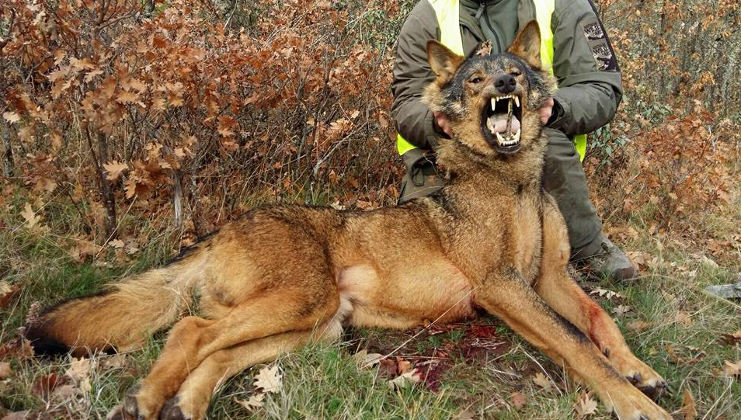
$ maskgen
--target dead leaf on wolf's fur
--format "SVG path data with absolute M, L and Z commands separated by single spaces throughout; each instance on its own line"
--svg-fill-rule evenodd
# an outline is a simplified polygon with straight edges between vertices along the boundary
M 510 396 L 510 402 L 515 408 L 519 410 L 520 409 L 526 404 L 527 400 L 527 396 L 524 394 L 520 392 L 514 391 Z
M 400 375 L 393 379 L 388 382 L 389 386 L 393 389 L 400 389 L 409 387 L 411 385 L 415 385 L 421 381 L 421 374 L 416 368 Z
M 261 369 L 255 377 L 254 386 L 257 388 L 261 388 L 266 393 L 272 393 L 280 391 L 282 388 L 282 377 L 277 364 L 271 366 L 267 366 Z
M 253 395 L 247 400 L 240 400 L 235 398 L 235 402 L 239 404 L 251 412 L 263 406 L 264 404 L 265 393 L 260 392 Z
M 589 393 L 583 393 L 576 402 L 573 407 L 576 413 L 576 418 L 580 419 L 596 413 L 598 404 L 595 400 L 591 399 Z
M 553 384 L 548 377 L 541 372 L 539 372 L 532 378 L 533 382 L 545 391 L 546 391 L 550 390 L 553 386 Z
M 694 420 L 698 415 L 695 401 L 688 389 L 685 389 L 683 396 L 683 400 L 682 407 L 680 410 L 684 420 Z
M 727 333 L 722 334 L 722 341 L 727 344 L 732 345 L 741 343 L 741 330 L 740 330 L 731 334 Z

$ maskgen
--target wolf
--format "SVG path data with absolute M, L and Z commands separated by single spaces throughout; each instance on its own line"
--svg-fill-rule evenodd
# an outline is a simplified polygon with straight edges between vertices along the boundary
M 26 332 L 37 352 L 71 351 L 79 356 L 93 349 L 124 352 L 141 347 L 149 335 L 174 323 L 163 349 L 148 375 L 129 391 L 108 417 L 118 419 L 204 419 L 212 394 L 220 382 L 257 363 L 268 361 L 313 340 L 336 340 L 345 326 L 407 329 L 432 321 L 441 323 L 473 318 L 482 310 L 497 317 L 596 392 L 603 403 L 621 419 L 671 419 L 650 397 L 667 386 L 661 376 L 633 355 L 611 317 L 583 292 L 566 271 L 570 252 L 564 221 L 553 199 L 543 189 L 541 179 L 546 142 L 538 110 L 555 89 L 555 80 L 541 69 L 539 54 L 541 41 L 537 23 L 530 22 L 504 54 L 492 55 L 485 44 L 464 59 L 434 40 L 427 43 L 428 61 L 436 76 L 423 97 L 431 110 L 447 114 L 455 136 L 440 141 L 436 159 L 445 172 L 446 186 L 436 194 L 394 207 L 362 212 L 300 206 L 280 206 L 255 209 L 198 244 L 167 265 L 122 280 L 101 294 L 68 301 L 45 312 Z M 201 316 L 181 316 L 197 295 Z

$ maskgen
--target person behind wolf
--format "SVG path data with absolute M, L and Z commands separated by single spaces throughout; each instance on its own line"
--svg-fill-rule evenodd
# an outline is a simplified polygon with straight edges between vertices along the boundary
M 504 52 L 514 39 L 520 27 L 534 19 L 538 22 L 546 51 L 543 68 L 551 68 L 559 87 L 552 98 L 540 110 L 548 140 L 544 172 L 544 187 L 556 200 L 567 224 L 573 262 L 589 265 L 593 271 L 616 280 L 624 280 L 636 277 L 636 270 L 627 256 L 603 234 L 601 222 L 589 197 L 585 174 L 581 164 L 586 144 L 585 135 L 609 122 L 614 116 L 622 97 L 621 74 L 610 42 L 590 0 L 420 0 L 408 15 L 400 33 L 395 53 L 392 88 L 393 95 L 392 114 L 398 134 L 397 147 L 408 169 L 401 186 L 400 204 L 416 198 L 432 194 L 443 185 L 435 165 L 433 150 L 439 138 L 452 135 L 444 115 L 432 112 L 420 101 L 424 89 L 434 78 L 426 57 L 426 44 L 429 39 L 436 39 L 458 54 L 467 55 L 481 42 L 491 40 L 493 54 Z

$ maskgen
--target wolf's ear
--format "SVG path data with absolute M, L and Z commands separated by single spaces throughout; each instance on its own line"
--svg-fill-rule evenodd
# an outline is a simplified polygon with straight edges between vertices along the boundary
M 540 58 L 541 37 L 538 23 L 533 20 L 528 23 L 518 34 L 516 38 L 506 51 L 517 56 L 525 60 L 530 65 L 540 70 L 542 65 Z
M 435 40 L 429 40 L 427 43 L 427 53 L 428 61 L 432 70 L 436 74 L 438 84 L 442 85 L 451 80 L 453 75 L 459 66 L 464 60 L 464 58 L 454 53 L 442 44 Z

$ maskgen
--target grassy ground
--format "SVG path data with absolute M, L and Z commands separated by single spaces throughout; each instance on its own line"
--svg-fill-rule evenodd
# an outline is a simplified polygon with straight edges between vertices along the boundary
M 254 395 L 255 368 L 228 381 L 218 392 L 209 411 L 209 418 L 419 418 L 537 418 L 560 419 L 580 416 L 575 406 L 588 392 L 568 378 L 561 369 L 494 319 L 486 317 L 474 322 L 447 327 L 435 325 L 403 333 L 364 329 L 348 331 L 339 344 L 310 346 L 276 361 L 283 376 L 283 388 L 266 396 L 261 408 L 250 411 L 238 403 Z M 681 418 L 686 418 L 688 392 L 694 401 L 700 419 L 730 419 L 741 418 L 741 382 L 723 375 L 724 362 L 741 360 L 741 343 L 730 343 L 722 336 L 741 330 L 741 307 L 735 302 L 712 297 L 702 291 L 705 285 L 731 282 L 741 271 L 737 250 L 724 254 L 725 267 L 716 265 L 704 251 L 680 240 L 647 234 L 639 214 L 626 224 L 638 233 L 624 246 L 644 259 L 642 280 L 626 285 L 602 281 L 586 281 L 581 284 L 613 314 L 634 352 L 669 380 L 671 392 L 660 403 Z M 82 362 L 67 357 L 51 360 L 32 359 L 18 337 L 18 329 L 34 306 L 46 306 L 67 297 L 78 296 L 99 290 L 102 284 L 123 274 L 142 270 L 167 258 L 168 235 L 160 234 L 128 263 L 99 264 L 112 254 L 101 253 L 95 263 L 76 263 L 53 234 L 49 231 L 31 232 L 21 227 L 0 230 L 0 266 L 3 282 L 18 292 L 0 308 L 0 360 L 11 370 L 0 382 L 0 416 L 21 412 L 29 418 L 101 418 L 118 402 L 123 392 L 147 372 L 161 347 L 164 336 L 155 337 L 144 350 L 117 356 L 98 355 Z M 723 234 L 739 235 L 737 221 L 741 219 L 741 203 L 735 203 L 731 211 L 708 218 L 708 225 Z M 419 369 L 422 380 L 419 384 L 394 390 L 388 382 L 407 366 Z M 388 362 L 369 368 L 360 368 L 353 355 L 362 350 L 391 355 Z M 8 226 L 21 226 L 17 213 L 7 215 Z M 588 418 L 611 418 L 601 407 Z

